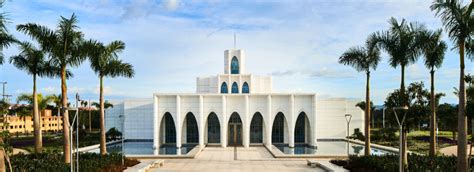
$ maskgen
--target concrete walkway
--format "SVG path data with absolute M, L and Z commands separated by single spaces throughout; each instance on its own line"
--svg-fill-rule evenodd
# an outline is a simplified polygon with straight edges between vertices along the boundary
M 14 156 L 15 155 L 20 153 L 27 154 L 31 154 L 26 150 L 17 148 L 13 148 L 12 152 Z
M 442 154 L 450 156 L 452 155 L 457 156 L 457 145 L 453 145 L 455 146 L 451 146 L 443 148 L 442 148 L 438 151 Z M 467 151 L 468 155 L 469 153 L 470 143 L 469 145 L 468 143 L 467 148 L 468 153 Z M 474 155 L 474 148 L 473 146 L 472 152 Z
M 231 147 L 226 148 L 214 147 L 205 147 L 202 151 L 195 159 L 166 159 L 163 166 L 164 167 L 147 170 L 150 171 L 196 171 L 203 172 L 214 171 L 218 172 L 227 171 L 233 172 L 248 171 L 275 171 L 282 172 L 286 171 L 315 172 L 323 171 L 325 170 L 315 167 L 308 167 L 305 159 L 292 159 L 282 160 L 273 158 L 271 154 L 263 147 L 252 147 L 248 148 L 238 147 L 237 148 Z

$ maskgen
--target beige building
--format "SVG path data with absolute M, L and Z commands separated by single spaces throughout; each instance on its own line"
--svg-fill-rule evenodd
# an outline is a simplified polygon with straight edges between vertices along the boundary
M 33 118 L 32 116 L 28 116 L 24 118 L 18 116 L 12 115 L 7 115 L 4 120 L 3 117 L 0 117 L 0 121 L 4 121 L 9 124 L 7 129 L 6 126 L 0 126 L 0 131 L 7 130 L 11 133 L 23 133 L 27 132 L 29 133 L 33 133 L 34 129 L 33 124 Z M 41 117 L 40 123 L 41 127 L 42 132 L 51 132 L 62 130 L 62 117 L 60 116 L 54 116 L 52 115 L 52 111 L 48 109 L 41 111 L 40 115 Z

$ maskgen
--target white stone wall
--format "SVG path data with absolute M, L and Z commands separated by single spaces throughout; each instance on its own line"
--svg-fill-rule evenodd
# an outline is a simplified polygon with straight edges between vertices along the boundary
M 231 49 L 229 50 L 225 50 L 224 53 L 224 73 L 226 74 L 230 74 L 231 72 L 231 61 L 234 56 L 238 59 L 239 63 L 239 69 L 240 74 L 244 74 L 246 73 L 245 64 L 245 55 L 244 50 L 241 50 Z
M 114 104 L 114 107 L 107 110 L 106 113 L 106 128 L 107 132 L 110 128 L 114 127 L 123 132 L 125 139 L 153 139 L 153 103 L 152 99 L 138 99 L 134 100 L 126 100 L 123 102 Z M 124 124 L 122 124 L 122 120 L 125 120 Z M 124 127 L 124 129 L 122 129 L 122 125 Z
M 272 80 L 271 76 L 259 76 L 248 74 L 220 74 L 216 76 L 206 77 L 198 77 L 196 80 L 196 93 L 220 93 L 222 83 L 226 83 L 228 88 L 228 92 L 231 93 L 232 85 L 235 81 L 239 88 L 239 93 L 241 93 L 243 85 L 246 81 L 249 86 L 250 93 L 272 93 Z
M 110 129 L 114 127 L 121 132 L 123 132 L 122 125 L 122 121 L 121 116 L 125 115 L 124 114 L 124 102 L 109 102 L 113 104 L 113 108 L 106 109 L 105 114 L 105 126 L 106 132 Z
M 315 94 L 239 94 L 235 95 L 229 94 L 155 94 L 154 99 L 136 100 L 129 100 L 114 105 L 114 108 L 107 110 L 106 123 L 107 128 L 116 127 L 121 131 L 121 120 L 120 115 L 125 115 L 125 137 L 128 139 L 153 139 L 156 147 L 163 143 L 164 138 L 164 134 L 159 134 L 163 117 L 166 112 L 170 113 L 175 123 L 177 136 L 177 145 L 179 146 L 186 141 L 185 130 L 185 116 L 190 112 L 195 116 L 198 127 L 199 137 L 199 145 L 204 146 L 207 142 L 207 119 L 209 114 L 213 112 L 217 115 L 221 128 L 221 147 L 227 147 L 227 126 L 229 119 L 233 112 L 237 112 L 242 121 L 243 141 L 244 147 L 248 147 L 250 142 L 250 134 L 249 132 L 251 120 L 257 111 L 263 116 L 263 144 L 267 145 L 271 145 L 271 133 L 275 117 L 280 111 L 285 115 L 284 143 L 294 146 L 294 130 L 298 116 L 303 111 L 307 116 L 307 132 L 306 143 L 316 146 L 318 138 L 344 138 L 346 135 L 346 121 L 344 115 L 348 113 L 353 115 L 350 127 L 350 135 L 355 128 L 359 128 L 363 133 L 364 121 L 364 116 L 363 111 L 356 107 L 357 100 L 350 100 L 342 98 L 324 99 L 317 99 Z
M 342 138 L 346 136 L 347 129 L 347 123 L 345 119 L 345 114 L 351 114 L 352 118 L 350 124 L 349 135 L 352 135 L 355 128 L 359 128 L 364 133 L 364 112 L 355 106 L 359 100 L 348 99 L 340 98 L 334 98 L 328 99 L 318 100 L 316 104 L 316 134 L 318 138 Z

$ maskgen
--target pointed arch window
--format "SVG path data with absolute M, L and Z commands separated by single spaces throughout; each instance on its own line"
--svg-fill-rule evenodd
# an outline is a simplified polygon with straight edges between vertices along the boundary
M 239 93 L 239 91 L 238 86 L 236 82 L 235 81 L 232 85 L 232 93 L 234 94 Z
M 231 61 L 231 74 L 239 74 L 239 62 L 237 58 L 237 57 L 234 56 Z
M 223 82 L 221 86 L 221 93 L 228 93 L 228 87 L 226 83 L 227 82 Z
M 247 82 L 244 82 L 243 86 L 242 87 L 242 93 L 249 93 L 249 86 Z

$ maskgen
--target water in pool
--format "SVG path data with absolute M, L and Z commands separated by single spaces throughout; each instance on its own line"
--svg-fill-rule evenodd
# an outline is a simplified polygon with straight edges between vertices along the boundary
M 153 142 L 151 141 L 125 141 L 123 150 L 124 154 L 129 155 L 152 155 L 154 154 L 153 147 Z M 159 154 L 164 155 L 177 155 L 178 151 L 179 150 L 181 155 L 185 155 L 197 145 L 195 144 L 183 144 L 181 149 L 178 149 L 177 149 L 175 145 L 171 145 L 166 144 L 168 145 L 162 145 L 159 149 Z M 112 145 L 107 145 L 107 151 L 110 152 L 114 152 L 121 153 L 122 151 L 122 145 L 119 141 L 119 143 L 111 144 Z M 99 149 L 95 149 L 90 151 L 91 152 L 95 152 L 97 153 L 101 151 Z
M 310 146 L 306 144 L 295 144 L 295 148 L 291 148 L 286 144 L 274 144 L 279 150 L 285 154 L 304 154 L 325 155 L 348 155 L 346 154 L 355 155 L 362 155 L 364 152 L 364 145 L 356 144 L 344 141 L 318 141 L 317 147 Z M 375 148 L 371 148 L 371 154 L 375 155 L 379 155 L 391 153 L 387 151 Z

